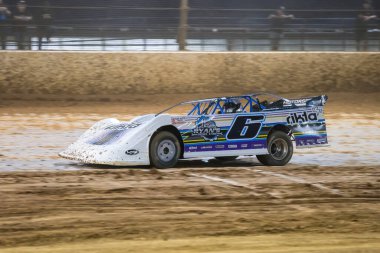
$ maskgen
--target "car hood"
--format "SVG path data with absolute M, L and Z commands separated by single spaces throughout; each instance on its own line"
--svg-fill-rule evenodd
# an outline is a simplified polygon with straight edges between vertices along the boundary
M 136 117 L 129 121 L 122 121 L 112 118 L 102 120 L 96 123 L 84 133 L 72 144 L 65 150 L 58 155 L 65 158 L 82 161 L 86 163 L 109 164 L 148 164 L 149 160 L 148 153 L 149 139 L 153 132 L 163 124 L 167 125 L 170 121 L 171 117 L 168 115 L 161 115 L 149 114 Z

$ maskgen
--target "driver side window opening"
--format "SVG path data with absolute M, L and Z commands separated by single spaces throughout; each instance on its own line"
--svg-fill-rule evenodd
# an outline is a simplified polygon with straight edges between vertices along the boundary
M 206 101 L 192 102 L 193 107 L 187 115 L 207 115 L 222 114 L 245 113 L 256 112 L 260 111 L 266 107 L 261 106 L 259 102 L 250 96 L 246 96 L 242 97 L 233 97 L 217 99 Z

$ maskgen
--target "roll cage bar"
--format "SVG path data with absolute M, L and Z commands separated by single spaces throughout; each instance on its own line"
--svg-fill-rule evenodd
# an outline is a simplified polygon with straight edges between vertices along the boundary
M 193 107 L 187 115 L 210 115 L 215 114 L 219 109 L 218 114 L 227 114 L 223 107 L 222 102 L 232 101 L 235 99 L 241 99 L 245 100 L 245 103 L 241 104 L 242 111 L 249 112 L 255 112 L 259 111 L 266 109 L 265 105 L 260 104 L 260 102 L 257 96 L 262 95 L 267 95 L 275 97 L 279 99 L 288 100 L 284 98 L 277 95 L 272 94 L 268 93 L 254 93 L 256 94 L 251 94 L 236 96 L 223 97 L 213 98 L 198 100 L 183 102 L 179 103 L 168 108 L 156 114 L 156 116 L 161 114 L 175 107 L 182 105 L 191 104 Z M 210 108 L 212 110 L 209 112 Z

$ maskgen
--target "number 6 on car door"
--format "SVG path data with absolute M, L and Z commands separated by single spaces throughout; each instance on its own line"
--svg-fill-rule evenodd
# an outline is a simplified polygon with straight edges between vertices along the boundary
M 262 115 L 239 115 L 235 117 L 235 118 L 230 129 L 227 134 L 227 139 L 233 140 L 242 139 L 251 139 L 255 138 L 258 134 L 262 126 L 262 122 L 264 121 L 265 117 Z

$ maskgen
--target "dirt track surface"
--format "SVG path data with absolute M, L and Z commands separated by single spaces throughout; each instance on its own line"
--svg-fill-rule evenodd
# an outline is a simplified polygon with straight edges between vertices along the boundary
M 297 150 L 289 166 L 278 168 L 261 166 L 255 158 L 240 157 L 237 161 L 222 163 L 212 159 L 200 161 L 182 161 L 176 169 L 156 170 L 145 167 L 135 168 L 120 168 L 89 166 L 58 158 L 56 154 L 65 147 L 96 121 L 108 117 L 116 117 L 125 121 L 138 114 L 155 112 L 175 101 L 158 100 L 149 105 L 129 101 L 111 103 L 93 102 L 62 102 L 0 101 L 0 201 L 0 252 L 73 252 L 70 246 L 73 242 L 77 252 L 109 252 L 124 252 L 128 249 L 132 252 L 167 252 L 206 252 L 210 250 L 234 252 L 274 252 L 364 252 L 380 252 L 380 222 L 380 133 L 379 94 L 333 94 L 334 99 L 328 102 L 326 110 L 330 147 L 321 149 Z
M 211 160 L 211 166 L 205 167 L 196 162 L 182 162 L 178 169 L 160 170 L 128 169 L 99 169 L 69 172 L 57 172 L 1 173 L 0 177 L 2 205 L 0 215 L 1 246 L 32 245 L 78 241 L 86 239 L 106 238 L 111 239 L 171 239 L 204 236 L 234 236 L 287 233 L 379 233 L 380 197 L 380 166 L 362 167 L 315 167 L 310 166 L 275 168 L 257 166 L 252 168 L 238 166 L 238 162 L 221 164 Z

